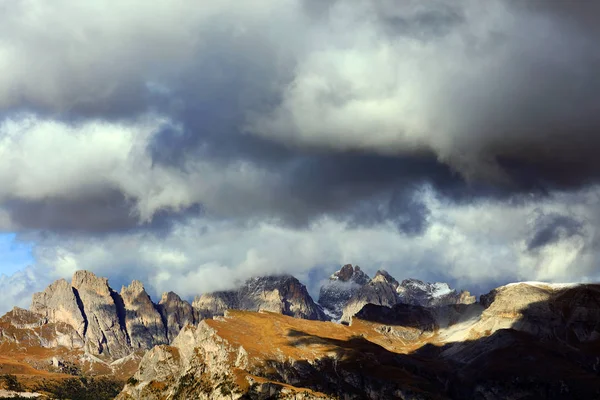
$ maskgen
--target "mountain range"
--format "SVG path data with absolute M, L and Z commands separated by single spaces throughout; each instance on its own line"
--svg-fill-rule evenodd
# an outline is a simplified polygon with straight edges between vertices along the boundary
M 563 285 L 529 282 L 506 285 L 481 296 L 479 302 L 467 292 L 454 290 L 444 283 L 429 283 L 409 278 L 399 282 L 383 270 L 370 277 L 357 266 L 345 265 L 322 286 L 316 303 L 303 284 L 290 275 L 251 278 L 235 290 L 201 294 L 191 304 L 170 291 L 154 303 L 139 280 L 115 292 L 106 280 L 87 271 L 77 271 L 70 282 L 60 279 L 33 296 L 30 310 L 16 308 L 0 318 L 0 374 L 16 377 L 22 391 L 53 397 L 47 382 L 62 382 L 73 376 L 107 377 L 121 383 L 119 399 L 219 399 L 223 398 L 356 399 L 402 398 L 409 399 L 445 399 L 600 398 L 600 285 Z

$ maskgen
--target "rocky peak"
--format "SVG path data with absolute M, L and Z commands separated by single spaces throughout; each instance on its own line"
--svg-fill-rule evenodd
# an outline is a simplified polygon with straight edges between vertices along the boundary
M 223 316 L 226 310 L 233 309 L 240 309 L 239 300 L 239 293 L 236 291 L 216 291 L 218 292 L 205 293 L 195 298 L 192 305 L 199 315 L 199 319 L 210 318 L 217 316 Z
M 84 335 L 86 340 L 86 351 L 92 354 L 102 354 L 117 358 L 124 357 L 130 353 L 129 339 L 125 328 L 125 310 L 121 297 L 111 289 L 106 278 L 99 277 L 88 271 L 76 271 L 73 276 L 72 285 L 79 304 L 87 322 L 87 328 Z
M 32 296 L 31 311 L 44 316 L 50 321 L 56 323 L 61 322 L 71 326 L 83 337 L 87 327 L 87 320 L 73 288 L 65 279 L 60 279 L 49 285 L 43 292 L 36 293 Z
M 198 320 L 198 316 L 194 309 L 190 303 L 181 299 L 175 292 L 167 292 L 162 295 L 158 308 L 166 327 L 167 331 L 167 338 L 170 343 L 177 336 L 182 328 L 189 324 L 190 325 L 196 324 Z
M 159 304 L 167 304 L 182 300 L 179 295 L 175 294 L 177 293 L 170 291 L 168 292 L 164 292 L 161 297 Z
M 376 283 L 384 283 L 392 285 L 396 288 L 399 284 L 398 281 L 390 275 L 387 271 L 383 270 L 378 270 L 375 275 L 371 282 Z
M 130 341 L 130 345 L 134 348 L 148 349 L 157 344 L 164 344 L 168 343 L 167 332 L 162 316 L 146 291 L 143 285 L 140 281 L 135 280 L 128 286 L 123 286 L 120 295 L 125 311 L 125 323 L 126 331 Z
M 434 283 L 428 283 L 417 279 L 409 278 L 410 279 L 405 279 L 401 282 L 401 286 L 407 288 L 415 288 L 421 290 L 426 291 L 434 287 L 449 291 L 451 290 L 447 283 L 442 283 L 438 282 Z
M 240 309 L 259 311 L 269 311 L 304 319 L 326 320 L 326 317 L 321 309 L 313 300 L 310 296 L 305 286 L 294 277 L 290 275 L 282 275 L 280 276 L 269 276 L 249 279 L 239 290 L 239 303 Z
M 352 316 L 359 312 L 366 304 L 372 304 L 390 307 L 398 303 L 398 299 L 396 291 L 399 285 L 398 281 L 391 276 L 390 274 L 383 270 L 379 270 L 371 280 L 367 284 L 360 287 L 347 302 L 343 309 L 341 321 L 348 323 L 351 321 Z
M 361 287 L 369 282 L 370 278 L 357 266 L 354 267 L 350 264 L 346 264 L 342 268 L 331 275 L 328 282 L 321 287 L 319 295 L 319 302 L 328 316 L 335 320 L 339 320 L 343 312 L 343 308 L 347 302 Z
M 458 300 L 457 304 L 473 304 L 477 302 L 476 296 L 472 295 L 471 294 L 470 292 L 466 290 L 462 290 L 458 295 Z
M 126 286 L 122 286 L 121 293 L 122 294 L 124 293 L 122 292 L 135 293 L 141 293 L 146 291 L 142 282 L 138 280 L 133 280 L 130 285 Z
M 331 281 L 349 282 L 351 281 L 361 285 L 367 284 L 370 279 L 367 274 L 362 271 L 359 266 L 354 266 L 354 267 L 350 264 L 346 264 L 339 270 L 334 273 L 330 278 Z
M 406 304 L 425 307 L 436 307 L 459 304 L 472 304 L 477 300 L 466 291 L 458 292 L 445 283 L 438 282 L 430 283 L 415 279 L 405 279 L 400 283 L 384 270 L 379 270 L 368 284 L 363 286 L 349 299 L 344 307 L 342 321 L 347 322 L 367 304 L 371 304 L 389 307 L 399 304 Z
M 86 290 L 90 292 L 94 292 L 100 296 L 110 296 L 111 292 L 111 288 L 108 284 L 108 279 L 106 278 L 96 276 L 93 272 L 88 271 L 84 270 L 78 270 L 73 274 L 71 286 L 78 290 Z
M 46 317 L 49 322 L 67 324 L 73 327 L 85 344 L 84 349 L 89 354 L 106 356 L 113 359 L 124 357 L 137 349 L 148 349 L 155 345 L 168 342 L 168 334 L 161 315 L 145 290 L 141 282 L 135 280 L 128 286 L 123 286 L 120 294 L 111 289 L 106 278 L 100 277 L 89 271 L 75 271 L 70 285 L 65 279 L 60 279 L 50 285 L 42 292 L 34 294 L 30 311 Z
M 447 283 L 436 282 L 430 283 L 415 279 L 406 279 L 398 286 L 397 290 L 399 303 L 423 306 L 427 307 L 442 306 L 454 304 L 471 304 L 476 301 L 475 297 L 470 295 L 467 291 L 458 292 L 450 287 Z
M 340 270 L 335 273 L 334 272 L 334 276 L 338 278 L 341 281 L 345 282 L 349 280 L 352 276 L 354 272 L 354 267 L 350 264 L 345 264 Z
M 199 296 L 194 300 L 193 305 L 201 317 L 205 318 L 224 314 L 225 310 L 232 309 L 237 309 L 255 311 L 270 311 L 299 318 L 325 320 L 326 317 L 321 308 L 311 298 L 305 286 L 294 277 L 289 275 L 280 275 L 249 278 L 238 290 L 207 293 Z

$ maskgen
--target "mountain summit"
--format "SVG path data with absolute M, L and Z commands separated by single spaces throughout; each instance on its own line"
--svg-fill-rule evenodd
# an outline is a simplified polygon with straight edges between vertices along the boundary
M 171 398 L 175 399 L 202 398 L 332 400 L 342 398 L 351 400 L 368 399 L 479 399 L 496 400 L 521 398 L 536 399 L 585 399 L 600 398 L 600 382 L 598 378 L 600 298 L 600 285 L 583 285 L 568 287 L 544 284 L 520 284 L 501 287 L 484 296 L 482 304 L 457 304 L 427 307 L 398 303 L 390 307 L 368 304 L 352 319 L 350 326 L 291 318 L 280 314 L 227 311 L 223 318 L 203 320 L 199 325 L 184 328 L 171 346 L 158 346 L 149 351 L 143 359 L 137 372 L 118 398 L 122 400 Z M 404 283 L 403 287 L 431 293 L 429 299 L 449 295 L 448 288 L 443 285 L 426 285 L 413 281 Z M 369 282 L 374 293 L 382 285 L 401 286 L 382 271 Z
M 323 306 L 324 310 L 332 319 L 337 320 L 342 316 L 343 308 L 348 301 L 359 291 L 361 287 L 367 284 L 370 280 L 369 276 L 362 271 L 359 266 L 353 266 L 350 264 L 346 264 L 342 268 L 331 275 L 328 282 L 321 287 L 319 295 L 319 304 Z
M 385 270 L 379 270 L 369 282 L 354 289 L 351 296 L 342 304 L 337 303 L 337 309 L 342 308 L 341 320 L 346 323 L 350 322 L 351 318 L 367 304 L 381 305 L 391 307 L 397 304 L 405 304 L 432 307 L 456 304 L 473 304 L 477 299 L 466 291 L 458 292 L 445 283 L 428 283 L 414 279 L 406 279 L 400 283 Z
M 476 302 L 468 292 L 457 292 L 445 284 L 406 279 L 400 283 L 385 271 L 378 271 L 371 280 L 357 267 L 347 265 L 332 275 L 323 296 L 335 305 L 343 303 L 348 325 L 319 321 L 326 316 L 297 279 L 288 275 L 251 278 L 236 290 L 202 295 L 195 300 L 193 306 L 172 292 L 164 293 L 158 305 L 151 300 L 140 281 L 134 281 L 117 292 L 108 285 L 108 280 L 87 271 L 77 271 L 70 282 L 60 279 L 33 296 L 31 310 L 15 309 L 0 318 L 0 370 L 20 375 L 0 378 L 0 398 L 5 388 L 3 378 L 15 388 L 15 379 L 26 389 L 61 387 L 59 382 L 68 382 L 70 389 L 91 383 L 90 377 L 104 376 L 121 382 L 119 399 L 243 399 L 299 399 L 304 400 L 405 398 L 416 399 L 480 399 L 531 398 L 547 398 L 550 392 L 555 399 L 600 398 L 598 363 L 600 356 L 600 285 L 560 285 L 535 282 L 512 283 L 493 290 Z M 328 289 L 342 284 L 354 287 L 349 300 L 343 295 Z
M 310 296 L 305 286 L 294 277 L 290 275 L 283 275 L 279 276 L 267 276 L 250 278 L 237 290 L 207 293 L 197 297 L 192 304 L 202 317 L 207 318 L 224 315 L 225 311 L 231 309 L 236 309 L 254 311 L 270 311 L 298 318 L 317 320 L 328 320 L 320 306 L 316 304 Z
M 191 315 L 179 324 L 171 319 L 171 326 L 164 323 L 170 319 L 166 311 L 180 303 L 181 299 L 171 297 L 160 307 L 153 303 L 141 282 L 135 280 L 128 286 L 124 286 L 119 294 L 108 285 L 108 280 L 97 276 L 91 272 L 81 270 L 75 272 L 70 284 L 64 279 L 59 280 L 50 285 L 43 291 L 33 295 L 31 311 L 47 318 L 49 322 L 66 324 L 73 327 L 84 343 L 85 352 L 96 356 L 101 355 L 116 359 L 127 356 L 136 350 L 147 350 L 155 345 L 168 343 L 170 338 L 181 329 L 184 323 L 196 323 L 195 319 Z

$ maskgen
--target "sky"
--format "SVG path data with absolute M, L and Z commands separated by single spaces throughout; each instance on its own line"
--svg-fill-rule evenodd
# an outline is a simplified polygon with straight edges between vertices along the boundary
M 1 273 L 6 274 L 12 274 L 29 266 L 34 262 L 32 251 L 32 243 L 17 240 L 15 233 L 4 233 L 0 235 L 0 252 L 2 259 L 1 264 Z
M 480 294 L 505 283 L 523 280 L 582 282 L 599 280 L 600 118 L 600 6 L 597 2 L 517 1 L 268 0 L 203 2 L 188 0 L 124 1 L 0 0 L 0 311 L 29 304 L 32 293 L 82 268 L 107 277 L 116 289 L 135 278 L 144 282 L 153 299 L 170 289 L 187 298 L 208 291 L 231 288 L 252 275 L 290 273 L 301 279 L 314 294 L 322 280 L 345 263 L 359 264 L 371 276 L 381 267 L 396 277 L 439 281 Z

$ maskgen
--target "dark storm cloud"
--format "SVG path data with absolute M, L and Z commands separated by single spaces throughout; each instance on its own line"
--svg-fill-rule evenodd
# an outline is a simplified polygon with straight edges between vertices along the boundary
M 373 274 L 378 267 L 388 269 L 394 276 L 446 281 L 477 291 L 521 279 L 562 281 L 594 278 L 600 246 L 596 230 L 600 147 L 599 3 L 576 4 L 562 1 L 450 0 L 273 0 L 201 2 L 182 0 L 162 2 L 88 0 L 84 2 L 31 0 L 3 3 L 0 26 L 0 227 L 33 242 L 37 266 L 13 280 L 0 278 L 0 290 L 20 303 L 40 282 L 70 276 L 75 268 L 88 268 L 104 276 L 142 279 L 157 291 L 174 290 L 190 298 L 202 291 L 227 289 L 223 275 L 243 279 L 253 275 L 287 272 L 301 275 L 313 267 L 357 263 Z M 318 281 L 329 274 L 312 274 Z
M 600 97 L 598 26 L 592 4 L 584 12 L 557 2 L 538 3 L 537 7 L 510 1 L 474 2 L 315 1 L 305 0 L 286 8 L 268 0 L 253 8 L 204 5 L 198 9 L 183 1 L 175 7 L 152 6 L 141 20 L 135 7 L 119 5 L 114 26 L 106 27 L 104 19 L 61 3 L 69 13 L 59 15 L 42 3 L 35 4 L 56 30 L 49 34 L 21 22 L 29 11 L 19 4 L 7 9 L 1 38 L 21 37 L 19 54 L 6 51 L 9 68 L 0 84 L 0 106 L 4 110 L 32 110 L 42 117 L 77 125 L 94 119 L 129 125 L 147 111 L 166 120 L 147 128 L 141 141 L 132 133 L 127 157 L 135 161 L 106 165 L 91 182 L 59 196 L 43 184 L 36 195 L 7 195 L 4 208 L 17 226 L 27 229 L 117 231 L 142 227 L 167 229 L 166 219 L 196 214 L 198 209 L 221 218 L 274 219 L 291 226 L 305 226 L 326 215 L 364 226 L 389 221 L 405 233 L 418 234 L 426 229 L 429 211 L 414 195 L 426 185 L 448 200 L 463 204 L 483 199 L 513 202 L 536 200 L 554 190 L 574 190 L 597 181 L 600 173 Z M 110 145 L 97 151 L 115 151 Z
M 426 207 L 417 207 L 413 199 L 415 190 L 433 176 L 448 175 L 447 167 L 430 158 L 410 157 L 388 157 L 355 153 L 346 153 L 333 155 L 318 155 L 299 157 L 285 172 L 287 185 L 281 189 L 300 201 L 305 207 L 293 210 L 303 212 L 295 216 L 296 221 L 309 221 L 317 216 L 329 215 L 348 220 L 354 225 L 374 225 L 388 220 L 394 222 L 401 231 L 412 234 L 421 232 L 427 212 Z
M 599 129 L 600 81 L 596 72 L 600 66 L 599 44 L 595 39 L 597 30 L 593 10 L 562 12 L 564 4 L 539 2 L 537 9 L 513 2 L 461 3 L 439 2 L 405 2 L 402 6 L 386 1 L 368 3 L 356 1 L 329 4 L 328 17 L 336 22 L 344 16 L 354 23 L 355 33 L 350 29 L 346 43 L 356 39 L 356 46 L 350 50 L 325 45 L 329 64 L 309 60 L 305 61 L 292 87 L 288 89 L 283 103 L 275 114 L 258 125 L 257 131 L 266 130 L 266 136 L 297 144 L 334 149 L 359 149 L 381 153 L 401 153 L 427 148 L 471 181 L 488 182 L 510 191 L 548 191 L 558 188 L 576 188 L 597 180 L 600 166 L 595 155 L 600 147 Z M 383 103 L 391 99 L 396 105 L 396 110 L 375 118 L 373 113 L 359 114 L 362 101 L 366 110 L 375 101 Z M 350 51 L 364 52 L 365 71 L 349 77 L 345 69 L 353 60 L 349 59 Z M 372 32 L 384 32 L 372 42 L 372 48 L 360 47 L 360 38 Z M 358 83 L 362 79 L 369 80 L 374 88 L 381 86 L 384 90 L 370 93 Z M 315 85 L 308 78 L 318 74 L 332 86 Z M 386 50 L 386 58 L 380 59 L 371 51 L 378 46 Z M 398 65 L 397 75 L 386 68 Z M 412 39 L 427 40 L 422 44 L 415 43 Z M 385 124 L 387 129 L 378 132 L 378 127 Z M 352 4 L 359 11 L 351 15 Z M 422 122 L 433 126 L 423 130 Z M 581 17 L 582 25 L 575 24 Z
M 113 190 L 105 190 L 79 198 L 49 198 L 37 200 L 10 199 L 2 203 L 11 216 L 12 221 L 18 229 L 29 230 L 35 230 L 40 229 L 54 231 L 93 231 L 97 233 L 105 231 L 116 231 L 133 228 L 137 223 L 137 219 L 131 212 L 133 203 L 125 198 L 120 191 Z
M 554 244 L 561 240 L 570 238 L 576 235 L 583 235 L 583 223 L 572 217 L 565 215 L 555 214 L 542 214 L 537 219 L 534 228 L 534 233 L 527 245 L 528 251 L 534 251 L 545 246 Z
M 141 223 L 135 212 L 135 205 L 136 199 L 125 198 L 119 190 L 105 190 L 93 194 L 89 193 L 80 198 L 48 198 L 37 200 L 10 199 L 3 203 L 4 209 L 11 217 L 12 228 L 19 231 L 26 230 L 43 231 L 67 234 L 79 234 L 92 233 L 97 235 L 128 231 L 132 232 L 150 230 L 158 235 L 166 233 L 171 229 L 173 225 L 186 219 L 202 215 L 202 208 L 199 203 L 176 212 L 168 209 L 162 209 L 155 212 L 151 220 Z
M 460 9 L 454 6 L 446 4 L 433 2 L 429 4 L 415 5 L 414 9 L 403 12 L 402 7 L 398 7 L 392 2 L 379 2 L 378 13 L 377 13 L 384 31 L 391 36 L 397 35 L 413 37 L 422 40 L 432 40 L 438 37 L 446 35 L 450 33 L 460 24 L 465 22 L 464 17 Z

